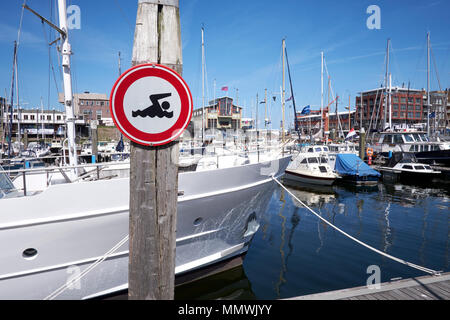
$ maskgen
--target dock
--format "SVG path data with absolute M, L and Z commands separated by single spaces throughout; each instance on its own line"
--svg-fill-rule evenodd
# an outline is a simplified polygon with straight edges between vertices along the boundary
M 401 280 L 381 283 L 378 289 L 365 286 L 332 291 L 307 295 L 290 298 L 286 300 L 450 300 L 450 272 L 436 276 L 426 276 Z

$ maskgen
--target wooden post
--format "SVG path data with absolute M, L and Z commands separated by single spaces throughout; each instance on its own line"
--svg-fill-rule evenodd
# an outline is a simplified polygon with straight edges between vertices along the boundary
M 177 165 L 179 149 L 178 140 L 167 145 L 155 147 L 142 146 L 132 142 L 131 147 L 130 180 L 130 211 L 129 292 L 129 299 L 174 299 L 175 269 L 176 228 L 178 184 L 178 169 Z M 154 62 L 170 67 L 181 75 L 182 69 L 181 30 L 178 0 L 139 0 L 134 41 L 132 65 Z
M 90 124 L 91 134 L 91 138 L 92 148 L 91 146 L 92 154 L 92 163 L 96 163 L 99 161 L 98 156 L 98 135 L 97 120 L 91 120 L 91 126 Z
M 360 128 L 359 141 L 359 156 L 363 161 L 365 157 L 365 143 L 366 135 L 365 131 L 363 127 Z

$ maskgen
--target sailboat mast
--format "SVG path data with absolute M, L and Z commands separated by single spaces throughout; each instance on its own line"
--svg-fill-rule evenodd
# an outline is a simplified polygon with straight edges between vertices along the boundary
M 324 62 L 324 56 L 322 51 L 321 53 L 321 109 L 320 126 L 320 130 L 322 130 L 321 137 L 323 137 L 323 93 L 323 80 Z
M 14 103 L 14 93 L 15 75 L 16 71 L 15 67 L 16 67 L 17 46 L 17 42 L 15 40 L 14 45 L 13 66 L 10 97 L 10 113 L 9 126 L 8 137 L 9 135 L 8 144 L 8 158 L 12 157 L 11 156 L 12 138 L 13 115 Z
M 285 139 L 285 39 L 283 39 L 282 42 L 282 93 L 281 91 L 282 97 L 282 142 L 284 145 Z
M 389 70 L 389 66 L 390 52 L 389 54 L 390 46 L 390 39 L 388 39 L 387 42 L 386 64 L 385 83 L 385 105 L 383 109 L 384 109 L 383 126 L 383 131 L 386 127 L 387 121 L 387 113 L 388 95 L 387 97 L 388 91 L 387 93 L 388 88 L 388 84 L 389 78 L 388 80 Z
M 64 102 L 66 114 L 67 131 L 69 155 L 69 162 L 71 166 L 77 166 L 77 161 L 76 146 L 75 139 L 76 135 L 75 128 L 75 120 L 73 106 L 72 84 L 71 73 L 70 57 L 72 53 L 68 37 L 67 13 L 66 10 L 66 0 L 58 0 L 59 24 L 60 29 L 64 32 L 62 35 L 62 47 L 61 51 L 62 57 L 63 81 L 64 87 Z M 72 172 L 77 176 L 77 169 Z
M 264 117 L 265 129 L 267 130 L 268 119 L 267 118 L 267 89 L 265 89 L 265 119 Z
M 205 121 L 205 108 L 204 110 L 205 104 L 205 72 L 204 67 L 205 61 L 204 42 L 204 29 L 202 26 L 201 30 L 202 44 L 202 142 L 204 142 Z
M 430 136 L 430 109 L 431 105 L 430 100 L 430 35 L 428 31 L 427 33 L 427 135 Z
M 390 72 L 389 75 L 389 93 L 388 97 L 389 115 L 389 128 L 392 128 L 392 103 L 391 99 L 392 93 L 392 76 Z M 406 109 L 406 115 L 407 113 L 408 109 L 407 111 Z

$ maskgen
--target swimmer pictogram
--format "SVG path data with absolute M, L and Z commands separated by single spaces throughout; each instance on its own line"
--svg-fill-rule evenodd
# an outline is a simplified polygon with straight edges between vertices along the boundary
M 164 93 L 162 94 L 155 94 L 149 96 L 152 105 L 147 108 L 143 110 L 132 111 L 132 117 L 136 118 L 137 117 L 144 117 L 142 118 L 148 117 L 155 118 L 153 117 L 164 118 L 162 117 L 173 118 L 173 111 L 167 111 L 170 107 L 170 102 L 165 101 L 160 104 L 159 100 L 169 97 L 173 94 L 169 93 Z

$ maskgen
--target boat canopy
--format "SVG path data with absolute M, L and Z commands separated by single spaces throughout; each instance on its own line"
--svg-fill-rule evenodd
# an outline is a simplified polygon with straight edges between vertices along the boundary
M 369 166 L 358 157 L 354 154 L 336 154 L 335 169 L 339 174 L 344 175 L 372 176 L 381 176 L 381 174 Z
M 391 158 L 390 158 L 386 161 L 385 166 L 393 168 L 396 164 L 401 163 L 418 163 L 418 162 L 414 154 L 415 153 L 399 152 L 394 152 Z

